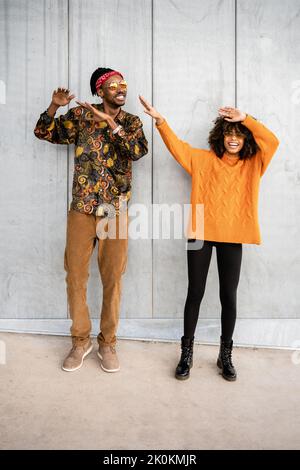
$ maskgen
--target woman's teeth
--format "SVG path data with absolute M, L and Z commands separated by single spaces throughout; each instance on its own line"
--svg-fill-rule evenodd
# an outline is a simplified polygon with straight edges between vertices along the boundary
M 237 143 L 229 143 L 228 145 L 231 147 L 236 148 L 240 145 Z

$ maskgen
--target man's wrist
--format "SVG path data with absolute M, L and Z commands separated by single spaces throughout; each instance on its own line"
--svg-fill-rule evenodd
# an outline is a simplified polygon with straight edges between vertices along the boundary
M 123 126 L 119 125 L 114 129 L 112 130 L 112 134 L 114 134 L 114 135 L 118 133 L 119 133 L 119 131 L 123 128 L 121 127 Z
M 116 123 L 112 118 L 108 118 L 107 121 L 107 122 L 109 126 L 112 130 L 113 132 L 117 127 L 118 125 Z
M 54 116 L 56 112 L 60 106 L 53 103 L 51 103 L 49 107 L 48 107 L 46 111 L 47 113 L 50 117 L 54 117 Z

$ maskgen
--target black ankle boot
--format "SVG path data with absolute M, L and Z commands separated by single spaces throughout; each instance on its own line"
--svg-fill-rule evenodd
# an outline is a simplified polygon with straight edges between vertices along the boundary
M 189 378 L 190 374 L 190 368 L 192 368 L 193 364 L 193 349 L 194 337 L 191 339 L 183 336 L 181 339 L 181 357 L 176 369 L 175 376 L 177 379 L 181 380 L 185 380 Z
M 220 339 L 220 349 L 218 358 L 217 362 L 217 366 L 222 370 L 222 374 L 223 378 L 229 381 L 235 381 L 237 377 L 236 371 L 232 363 L 232 353 L 233 341 L 229 342 L 231 343 L 226 343 L 222 340 L 222 336 Z

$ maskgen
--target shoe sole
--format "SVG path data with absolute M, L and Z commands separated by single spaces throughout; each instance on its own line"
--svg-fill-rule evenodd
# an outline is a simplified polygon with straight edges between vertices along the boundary
M 184 377 L 182 376 L 177 376 L 175 373 L 175 378 L 178 380 L 186 380 L 190 378 L 190 374 Z M 190 366 L 190 369 L 192 369 L 193 365 L 193 361 Z
M 84 358 L 90 353 L 91 353 L 93 349 L 93 345 L 92 344 L 89 348 L 84 354 L 82 358 L 81 364 L 75 368 L 70 369 L 66 368 L 65 369 L 62 365 L 62 370 L 63 370 L 67 372 L 72 372 L 77 370 L 81 368 L 82 367 Z
M 238 376 L 231 378 L 230 378 L 227 376 L 223 374 L 223 370 L 221 364 L 220 366 L 218 362 L 217 361 L 217 366 L 220 370 L 220 372 L 219 372 L 225 380 L 230 381 L 236 381 L 237 377 Z
M 100 362 L 100 365 L 102 369 L 106 372 L 111 373 L 117 372 L 120 370 L 120 366 L 118 369 L 107 369 L 103 366 L 102 362 Z M 97 355 L 99 357 L 100 361 L 104 361 L 103 360 L 103 359 L 101 355 L 98 350 Z
M 175 375 L 175 378 L 178 380 L 183 381 L 184 380 L 188 380 L 190 377 L 190 375 L 183 377 Z

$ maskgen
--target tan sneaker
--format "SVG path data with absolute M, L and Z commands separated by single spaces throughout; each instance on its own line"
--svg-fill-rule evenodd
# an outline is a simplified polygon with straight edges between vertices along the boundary
M 115 348 L 115 346 L 109 345 L 99 345 L 99 349 L 97 353 L 97 354 L 101 361 L 101 368 L 106 372 L 116 372 L 120 370 L 120 367 L 117 355 Z
M 88 342 L 88 343 L 82 346 L 76 345 L 74 345 L 68 355 L 65 359 L 62 366 L 62 369 L 69 372 L 77 370 L 83 365 L 83 361 L 86 356 L 92 351 L 93 347 L 93 345 L 91 341 Z

